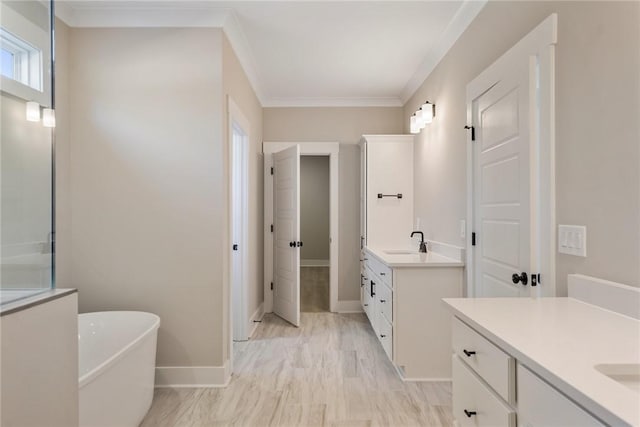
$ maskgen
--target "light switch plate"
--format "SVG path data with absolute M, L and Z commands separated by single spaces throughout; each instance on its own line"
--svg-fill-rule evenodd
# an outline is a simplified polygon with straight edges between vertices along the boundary
M 586 226 L 564 225 L 559 225 L 558 234 L 558 249 L 559 253 L 567 254 L 576 256 L 585 257 L 587 256 L 586 250 L 587 242 L 587 233 Z

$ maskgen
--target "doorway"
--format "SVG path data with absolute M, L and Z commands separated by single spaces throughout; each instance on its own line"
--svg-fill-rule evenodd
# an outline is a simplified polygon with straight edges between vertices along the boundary
M 330 312 L 329 294 L 330 252 L 330 160 L 329 156 L 317 156 L 301 155 L 300 177 L 301 239 L 304 244 L 301 248 L 300 255 L 301 259 L 300 280 L 301 291 L 300 295 L 301 301 L 300 308 L 302 312 Z
M 274 312 L 294 325 L 299 327 L 301 295 L 300 273 L 305 267 L 300 268 L 302 251 L 305 246 L 300 227 L 301 203 L 300 188 L 300 166 L 302 157 L 328 157 L 329 169 L 329 231 L 328 235 L 329 255 L 328 271 L 329 281 L 329 303 L 328 310 L 334 312 L 338 311 L 338 261 L 339 227 L 338 221 L 339 203 L 338 183 L 339 171 L 339 143 L 263 143 L 264 163 L 264 217 L 265 223 L 264 246 L 264 313 Z M 327 262 L 319 255 L 306 255 L 312 263 Z
M 230 226 L 231 252 L 230 257 L 231 309 L 232 341 L 245 341 L 249 339 L 249 333 L 247 307 L 247 293 L 246 284 L 248 276 L 247 260 L 248 238 L 248 163 L 249 123 L 233 101 L 229 98 L 229 154 L 230 176 Z

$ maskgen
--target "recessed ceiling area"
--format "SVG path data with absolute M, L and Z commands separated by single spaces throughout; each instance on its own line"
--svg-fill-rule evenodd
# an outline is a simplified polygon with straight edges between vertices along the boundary
M 57 1 L 57 16 L 72 27 L 100 27 L 207 26 L 224 28 L 263 106 L 402 106 L 482 8 L 485 1 L 460 1 L 159 1 Z

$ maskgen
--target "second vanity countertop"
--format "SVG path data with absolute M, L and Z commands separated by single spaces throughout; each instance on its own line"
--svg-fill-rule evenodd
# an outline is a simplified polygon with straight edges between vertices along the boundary
M 608 377 L 596 369 L 597 365 L 616 364 L 632 365 L 640 363 L 640 321 L 572 298 L 469 298 L 465 299 L 444 299 L 445 304 L 462 320 L 535 372 L 567 396 L 610 425 L 640 425 L 640 394 Z
M 464 267 L 464 262 L 430 251 L 427 253 L 418 253 L 417 251 L 405 250 L 399 250 L 385 249 L 366 247 L 366 251 L 375 257 L 380 261 L 390 267 Z

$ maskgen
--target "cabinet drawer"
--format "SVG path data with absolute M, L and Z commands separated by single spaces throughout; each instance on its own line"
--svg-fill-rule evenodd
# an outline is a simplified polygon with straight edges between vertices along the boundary
M 393 324 L 393 315 L 392 311 L 393 303 L 393 294 L 390 288 L 384 284 L 380 284 L 377 288 L 377 300 L 380 312 L 386 319 L 389 323 Z
M 550 427 L 580 427 L 603 426 L 601 422 L 594 418 L 555 389 L 546 383 L 522 365 L 518 364 L 517 369 L 517 382 L 518 418 L 520 425 L 535 427 L 541 426 Z
M 381 280 L 387 284 L 388 286 L 392 288 L 393 280 L 392 273 L 392 269 L 379 260 L 375 257 L 370 254 L 366 255 L 367 260 L 366 262 L 371 271 Z
M 453 318 L 453 351 L 494 389 L 498 395 L 511 404 L 515 404 L 515 360 L 510 356 L 457 318 Z
M 515 427 L 516 414 L 514 410 L 506 404 L 485 385 L 482 381 L 457 355 L 453 355 L 452 367 L 453 393 L 453 415 L 459 426 L 469 426 L 480 427 L 484 426 L 497 427 Z
M 380 315 L 378 320 L 379 324 L 378 332 L 378 338 L 381 343 L 383 348 L 388 356 L 390 360 L 393 360 L 393 329 L 391 325 L 384 316 Z

